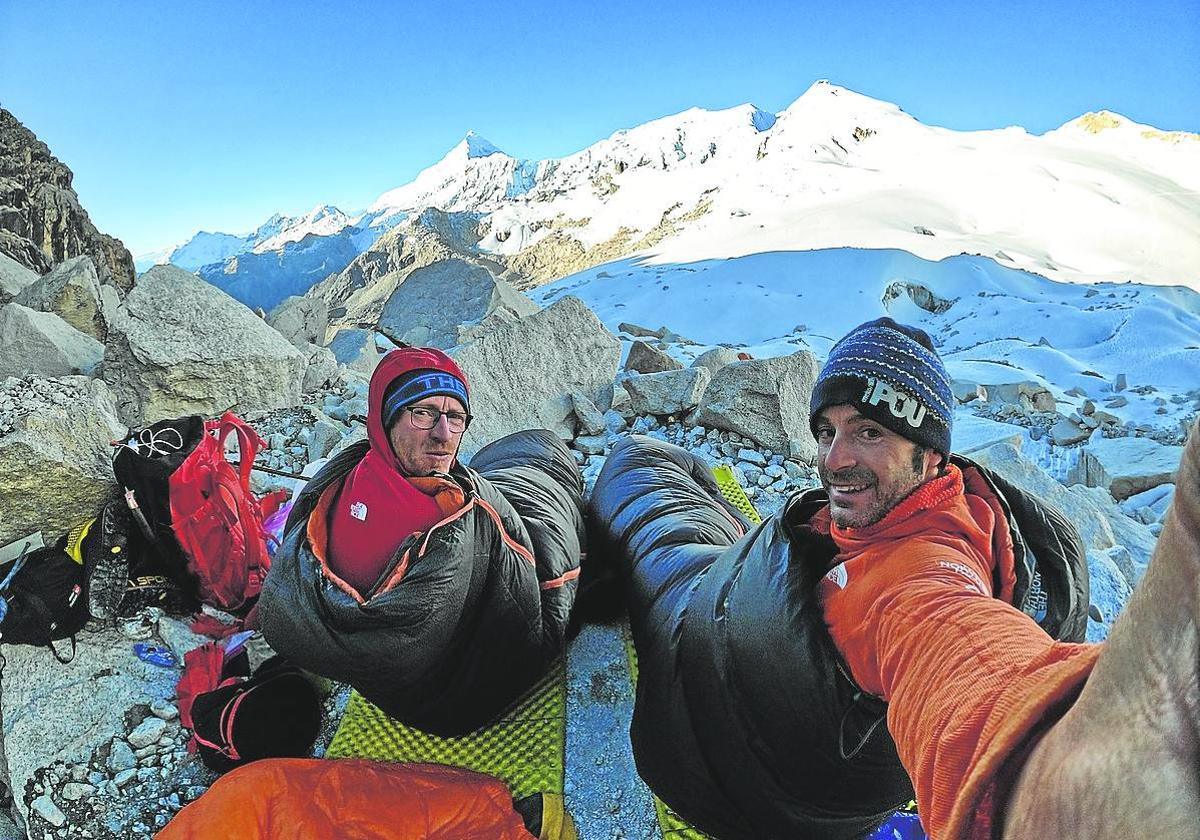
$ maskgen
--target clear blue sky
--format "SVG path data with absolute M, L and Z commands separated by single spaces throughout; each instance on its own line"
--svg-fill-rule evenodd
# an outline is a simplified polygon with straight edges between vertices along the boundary
M 693 2 L 609 0 L 598 4 L 415 2 L 73 2 L 0 0 L 0 103 L 37 134 L 75 172 L 75 187 L 97 226 L 138 252 L 182 241 L 197 229 L 243 232 L 278 211 L 297 213 L 325 201 L 347 210 L 363 208 L 384 190 L 406 183 L 473 129 L 512 155 L 529 158 L 562 157 L 624 128 L 695 106 L 718 109 L 749 101 L 771 112 L 784 109 L 820 77 L 898 106 L 924 122 L 962 130 L 1019 125 L 1039 134 L 1088 111 L 1106 108 L 1163 129 L 1200 131 L 1200 0 L 1009 0 L 986 12 L 973 2 Z

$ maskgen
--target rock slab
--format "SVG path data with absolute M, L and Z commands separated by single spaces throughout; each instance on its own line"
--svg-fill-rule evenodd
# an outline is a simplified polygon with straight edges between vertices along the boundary
M 143 275 L 115 315 L 106 344 L 103 374 L 116 393 L 120 415 L 130 426 L 190 414 L 216 416 L 230 409 L 242 414 L 298 405 L 307 358 L 243 305 L 201 279 L 174 266 L 160 264 Z
M 1120 501 L 1134 495 L 1172 481 L 1181 461 L 1183 446 L 1168 446 L 1147 438 L 1126 437 L 1118 438 L 1102 438 L 1096 437 L 1086 446 L 1102 467 L 1108 482 L 1106 486 L 1114 498 Z
M 38 273 L 28 268 L 0 251 L 0 304 L 9 302 L 25 288 L 40 279 Z
M 0 384 L 0 517 L 0 545 L 40 529 L 48 544 L 78 523 L 94 515 L 113 488 L 110 441 L 122 437 L 125 430 L 117 418 L 113 395 L 103 382 L 80 377 L 67 377 L 59 379 L 9 379 Z
M 342 328 L 335 334 L 328 347 L 338 364 L 369 377 L 381 358 L 372 331 L 359 328 Z
M 713 377 L 704 394 L 696 420 L 698 425 L 734 432 L 750 438 L 765 447 L 811 463 L 816 456 L 816 446 L 808 426 L 808 403 L 818 370 L 815 358 L 806 350 L 791 355 L 768 359 L 739 361 L 722 367 Z
M 709 371 L 702 367 L 685 368 L 631 376 L 622 382 L 630 395 L 632 410 L 637 413 L 659 416 L 684 414 L 698 404 L 711 378 Z
M 1139 578 L 1148 563 L 1157 540 L 1147 526 L 1125 515 L 1105 489 L 1080 486 L 1065 487 L 1008 444 L 999 444 L 970 455 L 978 463 L 995 470 L 1005 478 L 1060 509 L 1079 531 L 1085 546 L 1088 550 L 1107 551 L 1119 545 L 1127 549 L 1131 557 L 1130 566 L 1133 578 Z M 1130 585 L 1136 584 L 1136 579 L 1130 579 Z
M 53 271 L 23 289 L 15 298 L 15 302 L 43 312 L 53 312 L 77 330 L 99 341 L 103 341 L 108 329 L 102 313 L 100 283 L 93 261 L 88 256 L 78 256 L 70 259 L 55 267 Z
M 0 377 L 36 375 L 48 377 L 92 374 L 103 359 L 104 345 L 91 336 L 77 330 L 56 314 L 32 309 L 13 301 L 0 308 Z
M 607 407 L 620 356 L 620 343 L 579 299 L 567 295 L 543 311 L 509 323 L 498 323 L 474 340 L 450 351 L 468 378 L 474 421 L 463 439 L 461 459 L 465 459 L 487 443 L 515 430 L 546 427 L 567 441 L 575 436 L 575 416 L 572 392 L 578 392 L 599 407 Z
M 509 321 L 538 312 L 537 304 L 483 267 L 453 259 L 439 261 L 414 271 L 398 285 L 385 303 L 378 322 L 378 329 L 396 343 L 449 349 L 468 339 L 472 329 L 492 320 Z
M 279 332 L 286 339 L 295 346 L 303 348 L 307 344 L 323 345 L 329 324 L 328 304 L 321 298 L 305 296 L 290 296 L 284 300 L 270 312 L 266 319 L 268 324 Z
M 632 371 L 643 374 L 648 374 L 681 369 L 682 365 L 665 352 L 643 341 L 634 341 L 631 345 L 624 367 L 625 371 Z

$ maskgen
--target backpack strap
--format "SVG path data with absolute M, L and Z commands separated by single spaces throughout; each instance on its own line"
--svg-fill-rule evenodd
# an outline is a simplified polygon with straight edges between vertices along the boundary
M 1062 641 L 1083 642 L 1086 634 L 1090 592 L 1086 551 L 1076 526 L 1069 518 L 1050 503 L 1007 480 L 1000 474 L 959 455 L 953 455 L 951 459 L 961 467 L 976 470 L 999 501 L 1005 513 L 1013 540 L 1017 579 L 1014 595 L 1014 606 L 1035 618 L 1038 624 L 1055 639 Z M 1034 616 L 1041 611 L 1042 618 Z
M 219 420 L 206 423 L 206 432 L 215 432 L 222 452 L 227 438 L 232 432 L 237 435 L 239 450 L 238 472 L 241 482 L 245 488 L 249 489 L 249 480 L 255 456 L 265 443 L 257 433 L 244 421 L 228 410 Z
M 69 638 L 71 646 L 71 651 L 69 656 L 64 659 L 55 646 L 55 640 L 51 640 L 48 644 L 48 646 L 56 660 L 62 664 L 68 664 L 73 660 L 76 653 L 76 636 L 72 634 Z

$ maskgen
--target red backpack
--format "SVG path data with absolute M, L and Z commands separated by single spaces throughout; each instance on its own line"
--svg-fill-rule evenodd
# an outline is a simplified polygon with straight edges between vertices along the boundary
M 203 436 L 195 448 L 169 477 L 169 494 L 172 529 L 188 560 L 189 571 L 198 579 L 200 600 L 230 612 L 239 612 L 257 597 L 270 564 L 263 521 L 283 499 L 275 493 L 264 500 L 270 509 L 264 514 L 263 505 L 251 492 L 249 478 L 255 455 L 266 444 L 250 426 L 229 411 L 219 420 L 205 422 Z M 225 458 L 225 441 L 231 433 L 237 435 L 239 454 L 238 472 Z

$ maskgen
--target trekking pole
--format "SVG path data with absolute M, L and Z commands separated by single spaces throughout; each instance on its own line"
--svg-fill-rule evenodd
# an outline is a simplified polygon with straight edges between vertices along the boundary
M 253 464 L 250 469 L 272 475 L 306 482 L 312 479 L 311 477 L 302 475 L 260 466 Z M 228 461 L 233 466 L 239 466 L 241 461 Z
M 22 569 L 26 562 L 31 543 L 26 542 L 23 547 L 20 554 L 13 563 L 12 567 L 8 573 L 0 583 L 0 593 L 5 591 L 17 573 Z M 0 623 L 7 617 L 9 606 L 8 599 L 0 594 Z M 0 670 L 3 670 L 3 657 L 0 655 Z
M 14 562 L 11 569 L 0 583 L 0 591 L 6 590 L 12 580 L 25 564 L 27 555 L 30 549 L 31 543 L 27 542 L 23 545 L 21 552 Z

